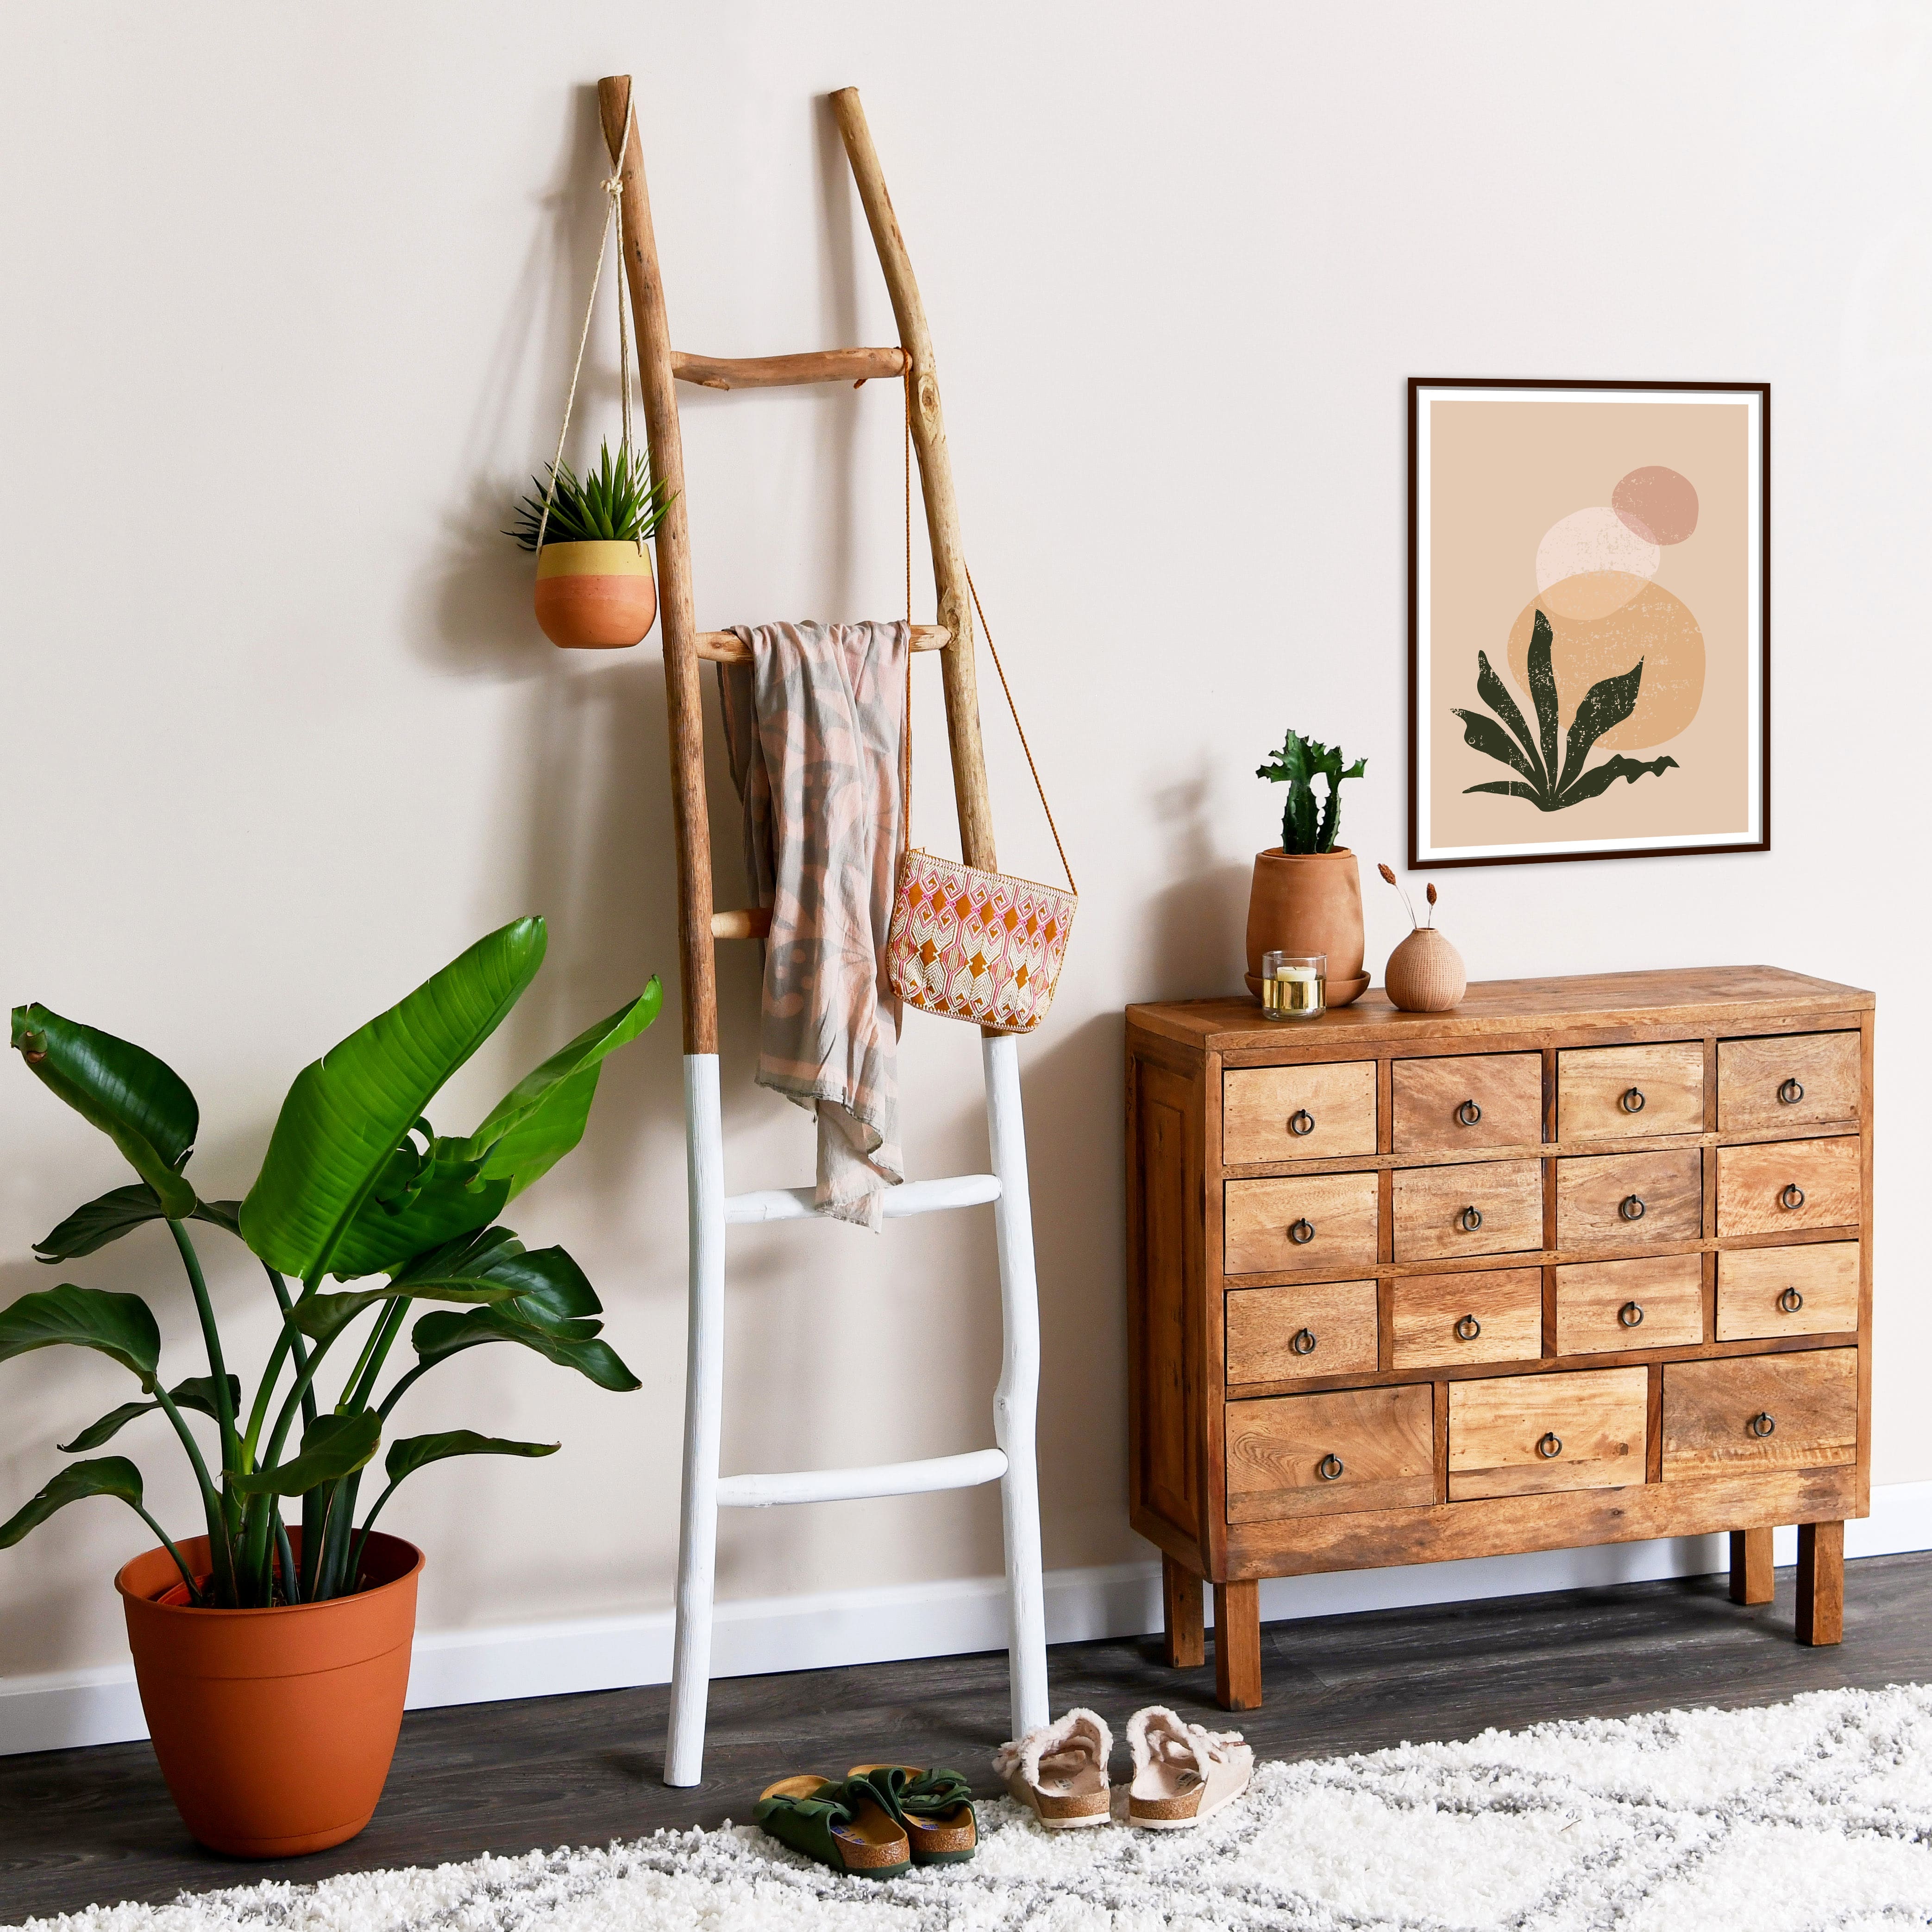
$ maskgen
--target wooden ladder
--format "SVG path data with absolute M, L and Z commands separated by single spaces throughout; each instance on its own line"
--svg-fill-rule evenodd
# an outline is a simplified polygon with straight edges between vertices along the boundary
M 711 1659 L 717 1510 L 928 1492 L 1000 1482 L 1013 1737 L 1047 1720 L 1048 1693 L 1034 1437 L 1039 1366 L 1037 1298 L 1016 1041 L 1012 1035 L 982 1036 L 992 1172 L 904 1184 L 886 1192 L 887 1219 L 985 1204 L 994 1208 L 1004 1342 L 994 1405 L 994 1448 L 860 1468 L 720 1477 L 725 1233 L 736 1222 L 814 1219 L 812 1189 L 724 1192 L 714 945 L 766 932 L 768 911 L 715 909 L 704 773 L 700 661 L 740 662 L 747 654 L 732 632 L 698 632 L 695 626 L 676 380 L 726 389 L 888 376 L 905 379 L 938 595 L 937 626 L 915 627 L 914 650 L 938 650 L 963 857 L 974 867 L 997 869 L 976 699 L 970 599 L 930 335 L 912 268 L 855 88 L 830 98 L 895 311 L 901 344 L 754 358 L 715 358 L 673 350 L 628 75 L 599 81 L 602 125 L 620 176 L 626 274 L 632 303 L 652 473 L 673 494 L 655 542 L 667 686 L 678 881 L 688 1195 L 688 1320 L 682 1506 L 672 1698 L 664 1781 L 681 1787 L 700 1782 Z

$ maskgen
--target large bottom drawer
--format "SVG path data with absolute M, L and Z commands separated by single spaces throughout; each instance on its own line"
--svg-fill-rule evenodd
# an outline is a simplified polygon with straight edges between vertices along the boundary
M 1428 1506 L 1435 1501 L 1432 1387 L 1424 1384 L 1229 1402 L 1226 1409 L 1227 1520 L 1231 1523 L 1255 1522 L 1295 1515 Z
M 1857 1350 L 1850 1348 L 1666 1364 L 1664 1376 L 1663 1475 L 1666 1481 L 1757 1468 L 1800 1468 L 1850 1465 L 1856 1460 L 1858 1402 Z
M 1455 1382 L 1450 1387 L 1448 1498 L 1453 1501 L 1642 1484 L 1646 1475 L 1648 1371 L 1635 1367 Z

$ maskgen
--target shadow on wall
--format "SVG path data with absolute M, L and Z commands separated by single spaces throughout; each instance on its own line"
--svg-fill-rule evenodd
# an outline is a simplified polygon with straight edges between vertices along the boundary
M 1245 955 L 1247 905 L 1252 866 L 1219 861 L 1209 809 L 1214 790 L 1211 770 L 1204 767 L 1201 776 L 1170 786 L 1156 794 L 1158 822 L 1171 828 L 1166 870 L 1175 881 L 1158 895 L 1138 922 L 1154 935 L 1150 986 L 1133 995 L 1137 1000 L 1157 1000 L 1222 995 L 1239 986 Z

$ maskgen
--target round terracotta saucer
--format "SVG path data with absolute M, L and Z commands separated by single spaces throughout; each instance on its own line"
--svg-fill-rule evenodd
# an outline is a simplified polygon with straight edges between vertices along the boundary
M 1330 1010 L 1351 1004 L 1370 988 L 1370 976 L 1364 973 L 1350 980 L 1330 980 L 1325 988 L 1325 1006 Z M 1261 983 L 1258 975 L 1244 974 L 1244 980 L 1252 996 L 1259 1003 Z

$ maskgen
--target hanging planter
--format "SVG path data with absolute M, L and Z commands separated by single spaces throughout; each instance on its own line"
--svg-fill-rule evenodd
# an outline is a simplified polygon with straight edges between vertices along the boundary
M 554 644 L 567 648 L 608 649 L 632 646 L 644 640 L 656 619 L 658 600 L 646 539 L 654 535 L 669 506 L 669 494 L 650 479 L 644 458 L 626 440 L 614 459 L 605 442 L 597 466 L 580 478 L 560 459 L 540 496 L 522 499 L 513 532 L 524 548 L 538 554 L 534 608 L 539 626 Z

